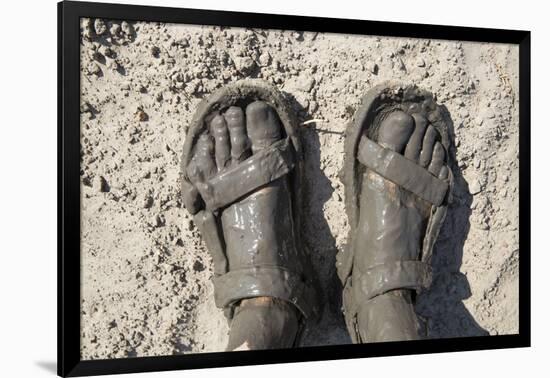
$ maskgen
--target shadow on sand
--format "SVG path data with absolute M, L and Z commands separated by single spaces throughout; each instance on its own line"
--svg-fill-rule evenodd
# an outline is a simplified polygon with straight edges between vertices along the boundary
M 479 325 L 462 302 L 471 296 L 470 286 L 467 277 L 459 271 L 462 263 L 464 244 L 470 229 L 470 221 L 472 198 L 468 185 L 456 161 L 456 153 L 454 125 L 447 109 L 443 106 L 444 114 L 450 126 L 451 141 L 450 156 L 450 164 L 454 177 L 453 201 L 449 206 L 447 215 L 433 252 L 432 263 L 434 278 L 431 288 L 417 298 L 416 311 L 426 323 L 428 338 L 442 338 L 476 336 L 485 336 L 490 334 Z
M 300 129 L 300 135 L 303 145 L 305 157 L 304 172 L 303 211 L 303 223 L 301 227 L 304 245 L 310 257 L 313 270 L 320 290 L 321 315 L 317 323 L 313 324 L 307 329 L 302 342 L 303 346 L 350 344 L 351 340 L 347 331 L 341 309 L 342 301 L 342 285 L 337 275 L 335 266 L 337 249 L 336 241 L 331 232 L 323 211 L 324 204 L 330 199 L 334 190 L 330 181 L 321 169 L 320 164 L 321 146 L 319 138 L 319 131 L 315 129 L 314 123 Z M 306 111 L 295 99 L 291 94 L 284 93 L 298 115 L 300 123 L 310 118 Z

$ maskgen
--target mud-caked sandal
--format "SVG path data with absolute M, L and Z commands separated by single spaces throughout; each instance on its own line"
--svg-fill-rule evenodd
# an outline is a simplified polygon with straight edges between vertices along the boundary
M 415 322 L 410 291 L 418 291 L 430 287 L 432 274 L 430 264 L 433 246 L 445 217 L 452 190 L 453 177 L 448 165 L 450 119 L 444 108 L 438 105 L 431 94 L 414 86 L 403 86 L 396 84 L 385 84 L 373 88 L 365 95 L 346 132 L 344 166 L 340 176 L 345 187 L 345 204 L 350 227 L 346 248 L 337 257 L 338 274 L 344 286 L 343 299 L 344 311 L 348 329 L 354 342 L 387 341 L 422 337 L 420 329 L 400 330 L 414 327 L 406 324 Z M 400 297 L 391 293 L 409 294 Z
M 285 98 L 273 87 L 261 80 L 243 80 L 226 86 L 213 93 L 199 104 L 187 133 L 181 163 L 182 196 L 185 208 L 192 214 L 213 261 L 215 302 L 218 307 L 223 308 L 230 323 L 241 302 L 249 298 L 270 297 L 295 306 L 299 315 L 300 328 L 294 344 L 298 343 L 300 332 L 308 319 L 314 318 L 317 312 L 317 296 L 298 230 L 301 220 L 301 200 L 303 153 L 297 129 L 297 122 Z

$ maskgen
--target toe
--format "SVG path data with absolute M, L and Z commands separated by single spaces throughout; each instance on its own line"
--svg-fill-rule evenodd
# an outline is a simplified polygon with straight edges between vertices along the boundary
M 432 155 L 438 132 L 434 127 L 430 125 L 427 129 L 422 144 L 422 149 L 420 153 L 419 160 L 419 164 L 424 167 L 427 167 L 430 162 L 432 158 Z
M 214 147 L 211 137 L 208 133 L 203 133 L 199 138 L 196 145 L 194 160 L 196 165 L 196 169 L 198 174 L 202 175 L 203 179 L 207 179 L 216 173 L 216 168 L 213 157 Z
M 445 150 L 443 146 L 440 142 L 436 141 L 434 147 L 431 161 L 428 167 L 428 171 L 437 177 L 440 172 L 445 160 Z
M 438 178 L 442 180 L 447 180 L 448 178 L 449 172 L 449 168 L 445 165 L 443 165 L 439 173 Z
M 263 101 L 255 101 L 247 106 L 246 110 L 247 126 L 247 132 L 251 142 L 252 148 L 252 152 L 255 153 L 260 150 L 268 147 L 277 141 L 281 139 L 281 126 L 279 118 L 274 109 Z
M 228 164 L 231 158 L 230 153 L 230 145 L 227 127 L 224 117 L 221 115 L 216 115 L 211 122 L 211 131 L 214 138 L 215 150 L 215 158 L 216 164 L 218 171 L 224 169 Z
M 381 122 L 378 135 L 378 143 L 383 146 L 398 152 L 402 153 L 414 129 L 414 121 L 411 116 L 402 111 L 395 111 L 390 114 Z
M 202 173 L 199 169 L 196 162 L 196 158 L 193 158 L 189 163 L 186 170 L 189 180 L 194 184 L 204 181 Z
M 417 162 L 419 158 L 421 149 L 422 149 L 422 144 L 428 123 L 428 120 L 423 116 L 419 114 L 413 114 L 412 116 L 414 120 L 415 125 L 415 129 L 410 138 L 405 149 L 404 156 L 413 161 Z
M 229 133 L 231 145 L 231 156 L 233 164 L 240 162 L 248 157 L 248 151 L 249 143 L 245 128 L 245 119 L 243 111 L 240 107 L 232 106 L 225 112 L 224 116 Z

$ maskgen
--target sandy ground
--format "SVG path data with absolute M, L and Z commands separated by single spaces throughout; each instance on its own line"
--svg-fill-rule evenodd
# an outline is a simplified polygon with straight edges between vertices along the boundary
M 518 325 L 518 50 L 515 46 L 281 31 L 249 30 L 149 23 L 103 22 L 99 20 L 83 20 L 81 56 L 81 139 L 82 257 L 81 354 L 83 359 L 181 354 L 224 350 L 228 327 L 221 311 L 213 305 L 212 264 L 189 214 L 181 208 L 179 193 L 179 157 L 194 108 L 204 96 L 225 83 L 247 77 L 266 78 L 291 97 L 301 121 L 316 119 L 301 130 L 306 152 L 305 209 L 308 222 L 303 225 L 305 243 L 323 287 L 324 310 L 321 320 L 306 332 L 304 346 L 350 343 L 341 314 L 341 286 L 335 274 L 335 254 L 342 249 L 349 228 L 344 214 L 343 187 L 336 176 L 343 162 L 343 132 L 363 94 L 371 87 L 389 79 L 416 84 L 435 93 L 453 116 L 456 147 L 453 169 L 456 179 L 455 196 L 434 252 L 435 279 L 431 290 L 419 296 L 416 311 L 426 321 L 430 338 L 517 333 Z

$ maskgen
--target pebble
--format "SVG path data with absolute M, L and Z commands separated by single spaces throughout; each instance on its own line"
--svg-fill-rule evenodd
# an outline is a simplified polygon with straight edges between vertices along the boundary
M 116 36 L 118 36 L 120 34 L 121 30 L 121 26 L 118 24 L 113 24 L 110 29 L 110 31 L 111 35 Z
M 175 44 L 180 47 L 183 48 L 185 48 L 190 46 L 189 42 L 187 38 L 182 38 L 177 40 L 176 40 Z
M 151 47 L 151 53 L 153 57 L 158 58 L 160 54 L 160 48 L 158 46 L 155 46 Z
M 89 102 L 85 101 L 87 102 L 82 103 L 80 107 L 80 112 L 83 113 L 88 113 L 93 111 L 93 107 L 91 106 Z
M 244 74 L 247 74 L 254 70 L 256 66 L 256 64 L 253 59 L 247 56 L 245 57 L 236 57 L 233 59 L 235 64 L 236 69 L 240 72 Z
M 96 63 L 92 62 L 87 66 L 87 71 L 89 75 L 94 75 L 98 76 L 102 73 L 101 69 Z
M 145 195 L 142 200 L 142 207 L 146 209 L 151 208 L 153 204 L 154 201 L 152 196 L 148 195 Z
M 133 26 L 129 23 L 125 21 L 124 20 L 121 24 L 121 28 L 123 32 L 127 35 L 129 35 L 133 34 L 134 30 L 133 31 Z
M 470 187 L 470 193 L 474 195 L 480 193 L 482 189 L 481 186 L 480 182 L 477 179 L 473 181 Z
M 107 192 L 109 191 L 109 187 L 106 180 L 103 176 L 99 175 L 95 176 L 92 184 L 92 188 L 97 192 Z
M 106 56 L 107 57 L 111 58 L 115 58 L 116 54 L 112 49 L 106 46 L 101 46 L 99 50 L 99 52 Z
M 107 68 L 108 67 L 110 70 L 115 71 L 119 71 L 121 67 L 119 63 L 116 60 L 112 59 L 108 62 Z
M 379 69 L 378 65 L 374 62 L 370 62 L 368 66 L 368 70 L 375 75 L 377 75 L 379 70 Z
M 200 272 L 205 270 L 205 267 L 203 263 L 198 260 L 196 260 L 193 265 L 193 270 L 197 272 Z
M 83 24 L 83 36 L 85 40 L 90 41 L 93 39 L 93 28 L 94 30 L 93 24 L 91 19 L 84 19 Z
M 311 77 L 301 77 L 303 78 L 299 78 L 296 84 L 297 89 L 301 90 L 305 92 L 309 92 L 313 89 L 315 82 L 315 80 Z
M 143 122 L 147 121 L 149 118 L 147 113 L 140 108 L 139 107 L 136 111 L 135 116 L 138 121 Z
M 158 214 L 153 218 L 152 225 L 155 227 L 161 227 L 165 225 L 165 220 L 164 215 L 160 214 Z
M 303 41 L 303 34 L 300 32 L 295 31 L 295 32 L 292 33 L 292 37 L 296 40 L 299 41 Z
M 107 31 L 107 27 L 102 19 L 96 19 L 94 23 L 94 25 L 95 33 L 98 35 L 102 35 Z
M 260 55 L 259 60 L 260 66 L 264 67 L 269 65 L 271 62 L 271 56 L 268 52 L 264 52 Z
M 486 108 L 482 113 L 483 118 L 490 119 L 496 118 L 495 117 L 495 112 L 491 109 L 490 108 Z

